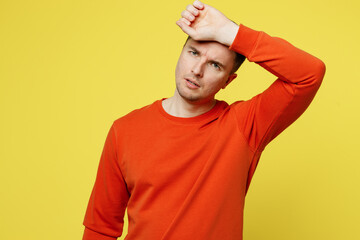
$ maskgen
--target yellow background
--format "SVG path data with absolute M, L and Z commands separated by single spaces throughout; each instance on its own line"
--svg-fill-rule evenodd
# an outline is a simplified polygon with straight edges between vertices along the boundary
M 83 231 L 82 221 L 94 181 L 100 156 L 106 135 L 112 122 L 132 110 L 148 104 L 160 98 L 172 96 L 174 89 L 174 68 L 186 36 L 175 24 L 185 6 L 192 2 L 183 0 L 171 1 L 158 0 L 148 1 L 72 1 L 26 1 L 0 0 L 0 91 L 1 114 L 0 162 L 0 239 L 5 240 L 70 240 L 81 239 Z M 312 104 L 302 117 L 270 144 L 263 154 L 246 200 L 244 234 L 244 240 L 319 240 L 360 239 L 360 200 L 359 109 L 360 65 L 359 1 L 308 0 L 300 1 L 276 0 L 239 1 L 232 0 L 206 1 L 233 20 L 256 30 L 262 30 L 273 36 L 282 37 L 296 46 L 322 59 L 326 64 L 327 70 L 323 84 Z M 217 97 L 232 102 L 239 99 L 247 99 L 265 89 L 275 78 L 254 63 L 245 62 L 239 72 L 239 78 Z

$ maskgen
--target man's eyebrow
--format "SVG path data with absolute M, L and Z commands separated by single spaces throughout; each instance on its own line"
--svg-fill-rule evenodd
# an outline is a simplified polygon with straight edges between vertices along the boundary
M 200 52 L 195 48 L 196 47 L 191 46 L 189 46 L 189 48 L 198 53 Z
M 209 61 L 218 65 L 222 68 L 225 69 L 224 63 L 223 65 L 221 62 L 215 60 L 211 60 Z M 198 53 L 200 53 L 195 47 L 191 46 L 189 46 L 190 49 Z

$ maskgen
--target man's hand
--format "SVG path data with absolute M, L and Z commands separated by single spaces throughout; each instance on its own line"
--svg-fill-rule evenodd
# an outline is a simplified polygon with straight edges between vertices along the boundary
M 227 18 L 226 16 L 216 9 L 197 0 L 191 5 L 188 5 L 186 9 L 181 14 L 182 18 L 175 23 L 188 35 L 195 40 L 200 41 L 216 41 L 227 46 L 231 45 L 236 36 L 239 26 Z

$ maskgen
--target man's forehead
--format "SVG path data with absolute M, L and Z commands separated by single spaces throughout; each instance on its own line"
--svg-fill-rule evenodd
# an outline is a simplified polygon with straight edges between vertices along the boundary
M 213 58 L 220 58 L 222 59 L 233 58 L 235 53 L 229 49 L 228 48 L 228 47 L 220 43 L 213 41 L 197 41 L 190 38 L 186 43 L 184 47 L 185 48 L 194 48 L 199 51 L 201 53 Z

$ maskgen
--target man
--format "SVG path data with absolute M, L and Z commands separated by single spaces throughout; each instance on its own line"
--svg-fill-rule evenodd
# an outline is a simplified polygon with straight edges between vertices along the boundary
M 300 116 L 311 102 L 320 85 L 325 72 L 325 67 L 322 61 L 301 50 L 296 48 L 281 38 L 272 37 L 263 32 L 253 30 L 243 25 L 238 26 L 227 18 L 222 13 L 208 5 L 196 1 L 182 12 L 182 17 L 177 23 L 180 28 L 190 36 L 183 48 L 176 67 L 176 89 L 173 97 L 159 100 L 145 107 L 136 110 L 114 121 L 108 134 L 100 161 L 97 177 L 91 196 L 84 221 L 85 229 L 83 240 L 114 240 L 122 234 L 124 212 L 127 207 L 129 226 L 126 240 L 182 240 L 186 239 L 199 240 L 242 240 L 243 212 L 245 196 L 261 154 L 267 144 Z M 258 64 L 275 75 L 277 79 L 270 87 L 260 94 L 247 101 L 238 101 L 230 105 L 223 101 L 215 101 L 215 94 L 236 78 L 235 70 L 242 62 L 241 55 Z

